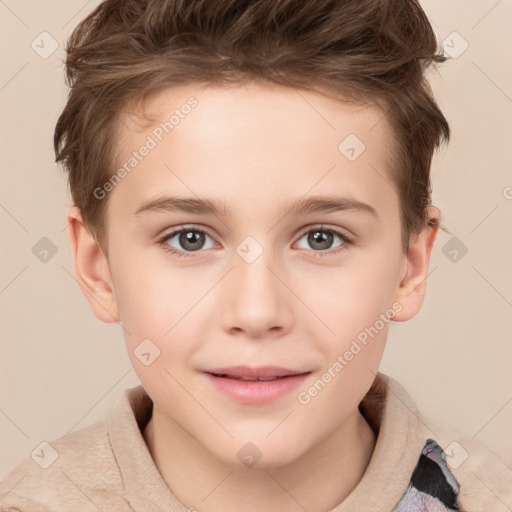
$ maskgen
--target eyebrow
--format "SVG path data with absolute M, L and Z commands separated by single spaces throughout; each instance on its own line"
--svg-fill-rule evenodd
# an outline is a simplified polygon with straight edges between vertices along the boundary
M 183 212 L 201 215 L 209 215 L 229 217 L 231 213 L 231 208 L 226 204 L 215 200 L 204 198 L 183 198 L 167 196 L 163 196 L 145 202 L 140 206 L 134 214 L 138 216 L 144 213 L 155 212 Z M 312 213 L 327 213 L 339 211 L 355 211 L 368 213 L 377 218 L 380 217 L 374 207 L 361 201 L 351 198 L 328 196 L 311 196 L 306 198 L 302 197 L 284 205 L 281 211 L 282 216 L 289 215 L 296 215 Z

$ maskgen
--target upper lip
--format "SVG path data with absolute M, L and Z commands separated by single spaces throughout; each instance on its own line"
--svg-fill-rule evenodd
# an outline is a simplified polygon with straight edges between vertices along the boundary
M 231 377 L 249 379 L 266 379 L 296 375 L 300 375 L 305 373 L 309 373 L 308 371 L 298 370 L 274 366 L 262 366 L 258 367 L 240 366 L 235 366 L 233 367 L 227 367 L 205 370 L 205 373 L 220 375 L 226 375 Z

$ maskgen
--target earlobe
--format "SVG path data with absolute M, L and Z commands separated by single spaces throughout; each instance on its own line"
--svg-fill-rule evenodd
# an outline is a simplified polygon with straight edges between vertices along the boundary
M 397 291 L 396 299 L 402 306 L 402 310 L 392 319 L 396 321 L 405 321 L 410 319 L 416 315 L 422 306 L 426 290 L 426 288 L 430 258 L 439 227 L 440 213 L 438 209 L 434 207 L 429 207 L 429 224 L 418 233 L 411 237 L 406 257 L 406 271 Z
M 111 323 L 120 321 L 108 260 L 95 240 L 83 222 L 80 211 L 75 205 L 68 209 L 67 218 L 69 236 L 73 254 L 76 278 L 96 317 L 105 322 Z

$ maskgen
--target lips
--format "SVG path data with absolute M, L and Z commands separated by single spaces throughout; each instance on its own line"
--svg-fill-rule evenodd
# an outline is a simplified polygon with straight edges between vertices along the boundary
M 256 367 L 240 366 L 235 367 L 221 368 L 209 370 L 206 371 L 206 373 L 219 377 L 238 380 L 249 381 L 271 381 L 304 374 L 309 373 L 301 370 L 297 370 L 273 366 Z
M 225 378 L 238 380 L 247 381 L 270 381 L 279 379 L 286 378 L 286 376 L 272 377 L 246 378 L 248 377 L 237 376 L 225 374 L 220 374 L 212 373 L 212 375 Z
M 292 392 L 306 380 L 312 372 L 271 366 L 259 367 L 238 366 L 226 368 L 217 368 L 203 372 L 207 383 L 218 392 L 236 402 L 247 405 L 262 405 L 275 402 L 281 399 L 292 396 Z

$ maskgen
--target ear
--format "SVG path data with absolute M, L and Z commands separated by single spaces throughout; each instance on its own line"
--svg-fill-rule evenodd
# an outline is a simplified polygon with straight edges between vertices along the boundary
M 70 239 L 74 260 L 76 278 L 96 317 L 105 322 L 111 323 L 120 321 L 108 260 L 99 246 L 84 224 L 78 207 L 73 206 L 68 209 L 67 217 L 68 225 L 68 234 Z
M 432 250 L 437 234 L 439 228 L 440 218 L 440 211 L 434 207 L 429 207 L 428 213 L 428 217 L 430 221 L 427 226 L 423 228 L 421 232 L 410 237 L 409 246 L 404 262 L 405 271 L 397 292 L 395 299 L 402 305 L 403 309 L 393 317 L 393 321 L 405 321 L 410 319 L 416 315 L 422 306 L 426 290 L 429 263 Z

